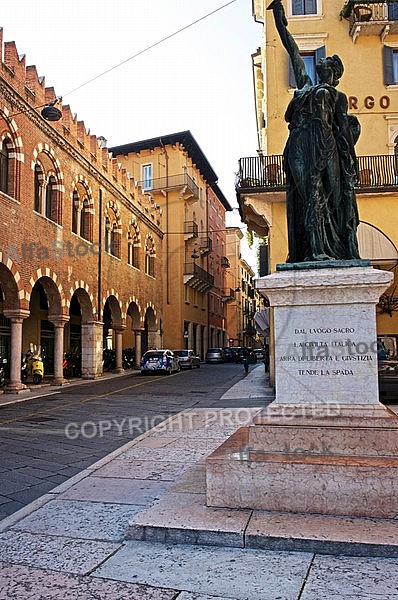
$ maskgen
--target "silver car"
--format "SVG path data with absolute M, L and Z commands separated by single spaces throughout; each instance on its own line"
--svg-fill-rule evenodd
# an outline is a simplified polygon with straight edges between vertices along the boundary
M 224 352 L 222 348 L 211 348 L 207 350 L 205 359 L 206 363 L 224 363 L 225 361 L 225 356 Z
M 200 369 L 200 358 L 196 355 L 194 351 L 190 349 L 181 349 L 177 350 L 174 350 L 174 354 L 177 355 L 181 368 L 193 369 L 195 367 Z

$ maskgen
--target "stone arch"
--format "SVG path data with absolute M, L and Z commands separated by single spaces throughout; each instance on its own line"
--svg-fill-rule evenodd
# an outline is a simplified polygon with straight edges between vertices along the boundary
M 76 295 L 80 305 L 82 317 L 83 322 L 88 322 L 92 321 L 97 312 L 94 303 L 94 297 L 90 290 L 88 284 L 81 280 L 79 281 L 75 281 L 74 286 L 70 288 L 70 299 L 72 299 L 73 295 Z
M 151 304 L 147 304 L 144 316 L 143 330 L 142 335 L 142 351 L 143 353 L 149 349 L 157 347 L 159 343 L 159 338 L 158 334 L 156 312 Z
M 50 269 L 44 271 L 38 270 L 36 280 L 30 279 L 31 290 L 29 294 L 29 306 L 30 314 L 23 324 L 23 346 L 28 350 L 32 344 L 41 348 L 45 374 L 58 374 L 58 377 L 62 377 L 63 332 L 60 337 L 59 326 L 63 327 L 65 323 L 69 318 L 67 314 L 67 306 L 61 285 L 57 283 L 57 278 L 54 273 L 50 277 Z M 62 346 L 58 346 L 58 354 L 56 354 L 57 343 L 56 339 L 57 335 L 62 342 Z
M 62 285 L 58 280 L 58 277 L 54 271 L 48 267 L 44 269 L 37 269 L 36 276 L 31 278 L 26 288 L 25 296 L 28 302 L 30 302 L 32 291 L 35 285 L 39 280 L 43 280 L 45 287 L 46 295 L 48 292 L 51 305 L 51 316 L 67 315 L 68 301 L 65 296 Z
M 8 291 L 7 296 L 9 298 L 15 297 L 18 303 L 14 306 L 9 305 L 7 300 L 7 309 L 18 308 L 28 309 L 28 302 L 25 297 L 25 290 L 24 290 L 19 272 L 12 260 L 8 255 L 8 250 L 5 255 L 0 250 L 0 282 L 3 281 Z
M 137 329 L 141 327 L 141 308 L 139 303 L 137 299 L 133 296 L 134 297 L 130 297 L 128 303 L 126 303 L 126 316 L 129 316 L 131 319 L 132 328 Z

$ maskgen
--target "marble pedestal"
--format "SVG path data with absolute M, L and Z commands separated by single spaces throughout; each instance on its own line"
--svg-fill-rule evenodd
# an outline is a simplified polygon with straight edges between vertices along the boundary
M 391 273 L 366 267 L 282 271 L 258 280 L 257 287 L 269 300 L 274 309 L 275 377 L 276 399 L 250 426 L 242 428 L 206 459 L 207 506 L 213 506 L 338 515 L 392 517 L 398 515 L 398 417 L 378 402 L 376 326 L 375 305 L 391 281 Z

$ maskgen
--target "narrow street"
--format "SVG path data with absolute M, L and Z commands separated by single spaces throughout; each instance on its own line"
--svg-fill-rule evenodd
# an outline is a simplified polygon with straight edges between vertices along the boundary
M 126 443 L 176 413 L 187 408 L 218 408 L 231 405 L 220 401 L 221 395 L 246 375 L 241 364 L 206 365 L 202 363 L 201 368 L 168 376 L 140 376 L 139 372 L 95 381 L 71 384 L 61 388 L 42 388 L 44 396 L 0 407 L 0 519 L 5 518 Z M 254 403 L 243 397 L 239 405 L 235 401 L 233 406 L 249 407 Z

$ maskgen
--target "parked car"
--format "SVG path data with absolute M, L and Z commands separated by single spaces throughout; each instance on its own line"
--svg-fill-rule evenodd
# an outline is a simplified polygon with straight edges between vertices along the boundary
M 140 366 L 142 375 L 143 375 L 149 372 L 163 372 L 167 374 L 180 371 L 180 364 L 177 356 L 169 349 L 162 349 L 158 350 L 148 350 L 142 357 Z
M 243 363 L 244 359 L 247 358 L 247 360 L 248 364 L 252 364 L 257 362 L 257 358 L 252 348 L 244 347 L 242 347 L 239 351 L 238 357 L 237 358 L 237 362 L 239 363 Z
M 256 348 L 255 350 L 254 348 L 254 353 L 256 356 L 257 360 L 263 360 L 265 357 L 265 353 L 264 349 L 260 348 Z
M 396 404 L 398 401 L 398 340 L 396 335 L 384 335 L 377 338 L 378 371 L 379 393 L 379 402 L 387 404 Z
M 211 348 L 207 350 L 205 359 L 206 363 L 224 363 L 225 361 L 225 356 L 224 352 L 222 348 Z
M 194 351 L 190 349 L 182 349 L 180 350 L 174 350 L 174 354 L 178 357 L 179 363 L 181 368 L 193 369 L 195 367 L 200 369 L 200 357 L 196 355 Z
M 236 354 L 235 350 L 231 347 L 225 347 L 223 349 L 225 357 L 225 361 L 228 362 L 235 362 Z

